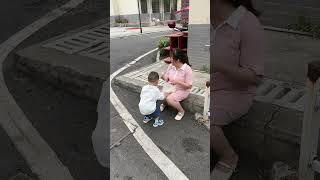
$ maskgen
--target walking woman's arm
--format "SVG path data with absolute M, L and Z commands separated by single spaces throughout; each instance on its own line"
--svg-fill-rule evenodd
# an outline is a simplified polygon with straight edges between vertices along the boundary
M 239 66 L 235 65 L 233 66 L 229 64 L 223 64 L 223 60 L 214 61 L 214 56 L 212 60 L 214 70 L 222 73 L 229 77 L 242 83 L 245 85 L 256 85 L 264 73 L 264 60 L 263 62 L 264 56 L 263 29 L 258 20 L 254 18 L 249 21 L 244 22 L 241 28 L 240 40 L 241 39 L 240 45 L 240 49 Z
M 254 71 L 248 68 L 243 68 L 243 67 L 227 65 L 223 64 L 213 63 L 213 68 L 215 68 L 215 71 L 221 72 L 222 73 L 229 77 L 242 83 L 245 85 L 254 85 L 258 83 L 258 77 Z

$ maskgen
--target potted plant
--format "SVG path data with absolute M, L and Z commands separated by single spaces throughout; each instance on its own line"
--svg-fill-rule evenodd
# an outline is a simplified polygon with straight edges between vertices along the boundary
M 158 45 L 157 46 L 159 50 L 160 56 L 162 58 L 169 55 L 169 51 L 166 51 L 164 48 L 169 46 L 170 42 L 169 38 L 167 37 L 163 37 L 158 41 Z
M 127 26 L 128 22 L 128 19 L 124 18 L 120 16 L 118 16 L 115 20 L 116 24 L 121 27 L 126 26 Z

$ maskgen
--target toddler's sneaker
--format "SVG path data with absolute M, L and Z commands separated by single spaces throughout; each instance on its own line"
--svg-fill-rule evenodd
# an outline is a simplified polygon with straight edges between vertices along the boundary
M 157 120 L 156 119 L 153 125 L 153 127 L 155 127 L 162 126 L 164 123 L 164 121 L 160 119 Z
M 148 123 L 151 119 L 152 121 L 152 118 L 148 116 L 144 116 L 144 118 L 143 122 L 146 123 Z

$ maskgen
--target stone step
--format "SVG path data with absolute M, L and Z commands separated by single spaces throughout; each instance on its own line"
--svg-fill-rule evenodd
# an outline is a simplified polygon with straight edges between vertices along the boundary
M 90 42 L 92 46 L 86 47 L 82 44 L 86 44 L 81 37 L 89 32 L 97 30 L 102 34 L 106 29 L 105 22 L 99 22 L 85 27 L 83 27 L 78 29 L 39 43 L 18 51 L 15 55 L 15 65 L 20 70 L 35 78 L 41 79 L 51 83 L 56 86 L 67 90 L 76 95 L 89 98 L 93 100 L 98 101 L 100 95 L 102 84 L 107 78 L 107 73 L 108 65 L 105 61 L 108 55 L 108 51 L 101 50 L 101 48 L 105 48 L 107 41 L 104 37 L 101 38 L 97 37 Z M 74 41 L 74 39 L 79 39 L 78 45 L 73 45 L 78 48 L 74 51 L 68 51 L 64 48 L 57 48 L 59 43 L 71 40 Z

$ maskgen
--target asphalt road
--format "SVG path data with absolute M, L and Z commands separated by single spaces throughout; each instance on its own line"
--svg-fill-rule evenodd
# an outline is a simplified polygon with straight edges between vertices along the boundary
M 201 126 L 194 125 L 194 118 L 192 114 L 187 114 L 182 122 L 177 122 L 172 119 L 175 114 L 173 110 L 164 111 L 162 115 L 165 122 L 165 126 L 158 128 L 153 128 L 151 124 L 142 124 L 142 119 L 137 106 L 139 99 L 139 94 L 133 93 L 123 88 L 113 85 L 114 90 L 121 101 L 147 134 L 155 143 L 183 172 L 190 180 L 197 179 L 208 179 L 209 175 L 210 156 L 209 149 L 209 134 L 207 130 Z M 115 109 L 111 105 L 110 110 L 110 123 L 111 145 L 122 139 L 121 145 L 113 148 L 110 153 L 111 157 L 111 179 L 160 179 L 158 180 L 167 179 L 161 171 L 156 165 L 148 156 L 130 133 Z M 111 39 L 110 65 L 111 73 L 141 55 L 156 47 L 156 43 L 160 36 L 167 33 L 155 33 L 150 35 L 140 36 L 135 36 L 124 38 Z M 256 158 L 251 155 L 244 152 L 240 152 L 240 160 L 239 173 L 232 178 L 235 180 L 262 180 L 264 178 L 260 169 L 261 165 Z M 144 58 L 136 64 L 123 72 L 122 74 L 155 62 L 155 53 Z
M 139 95 L 117 86 L 112 87 L 121 101 L 147 134 L 154 142 L 175 164 L 189 179 L 194 179 L 205 180 L 209 178 L 209 166 L 210 162 L 209 143 L 209 132 L 203 126 L 195 125 L 195 121 L 192 114 L 186 114 L 185 118 L 180 122 L 174 120 L 173 118 L 176 112 L 172 110 L 167 110 L 161 115 L 165 121 L 165 125 L 158 128 L 153 128 L 152 123 L 146 124 L 142 124 L 142 117 L 139 112 L 137 105 L 139 101 Z M 120 146 L 114 147 L 111 151 L 111 179 L 142 179 L 140 180 L 157 179 L 161 180 L 167 178 L 151 159 L 143 150 L 139 144 L 132 135 L 128 135 L 129 131 L 118 114 L 112 106 L 111 109 L 111 144 L 115 143 L 126 135 Z M 110 62 L 111 72 L 128 63 L 137 57 L 147 52 L 152 49 L 156 48 L 156 43 L 160 36 L 167 33 L 155 33 L 143 36 L 135 36 L 119 39 L 111 39 L 111 53 Z M 155 53 L 146 57 L 125 72 L 145 66 L 154 62 L 157 54 Z
M 58 6 L 67 1 L 67 0 L 56 1 L 56 0 L 5 0 L 1 2 L 0 9 L 0 22 L 1 26 L 0 35 L 0 43 L 1 43 L 20 30 L 37 19 L 39 18 L 50 10 Z M 21 173 L 27 176 L 35 178 L 35 177 L 27 165 L 23 158 L 12 143 L 10 139 L 0 126 L 0 142 L 1 146 L 0 157 L 0 179 L 8 179 Z
M 96 109 L 97 103 L 71 94 L 42 81 L 28 77 L 20 72 L 13 66 L 14 58 L 14 52 L 9 55 L 3 65 L 3 71 L 6 85 L 20 107 L 44 139 L 56 153 L 60 159 L 69 169 L 75 179 L 92 180 L 108 179 L 109 175 L 107 169 L 101 167 L 96 160 L 92 147 L 91 140 L 91 134 L 96 125 L 97 115 Z M 0 12 L 1 16 L 0 21 L 2 25 L 0 36 L 1 43 L 2 42 L 49 11 L 66 2 L 68 0 L 16 0 L 8 1 L 6 0 L 0 8 Z M 107 15 L 101 0 L 87 0 L 84 4 L 54 21 L 30 37 L 20 45 L 15 51 L 20 49 L 74 29 L 90 24 L 101 19 L 106 19 Z M 32 174 L 23 159 L 10 142 L 10 140 L 4 133 L 0 133 L 0 145 L 2 150 L 0 152 L 0 179 L 5 180 L 20 172 Z
M 0 42 L 2 42 L 11 36 L 43 15 L 51 10 L 68 1 L 69 0 L 2 0 L 0 7 L 0 19 L 1 29 L 0 38 Z

